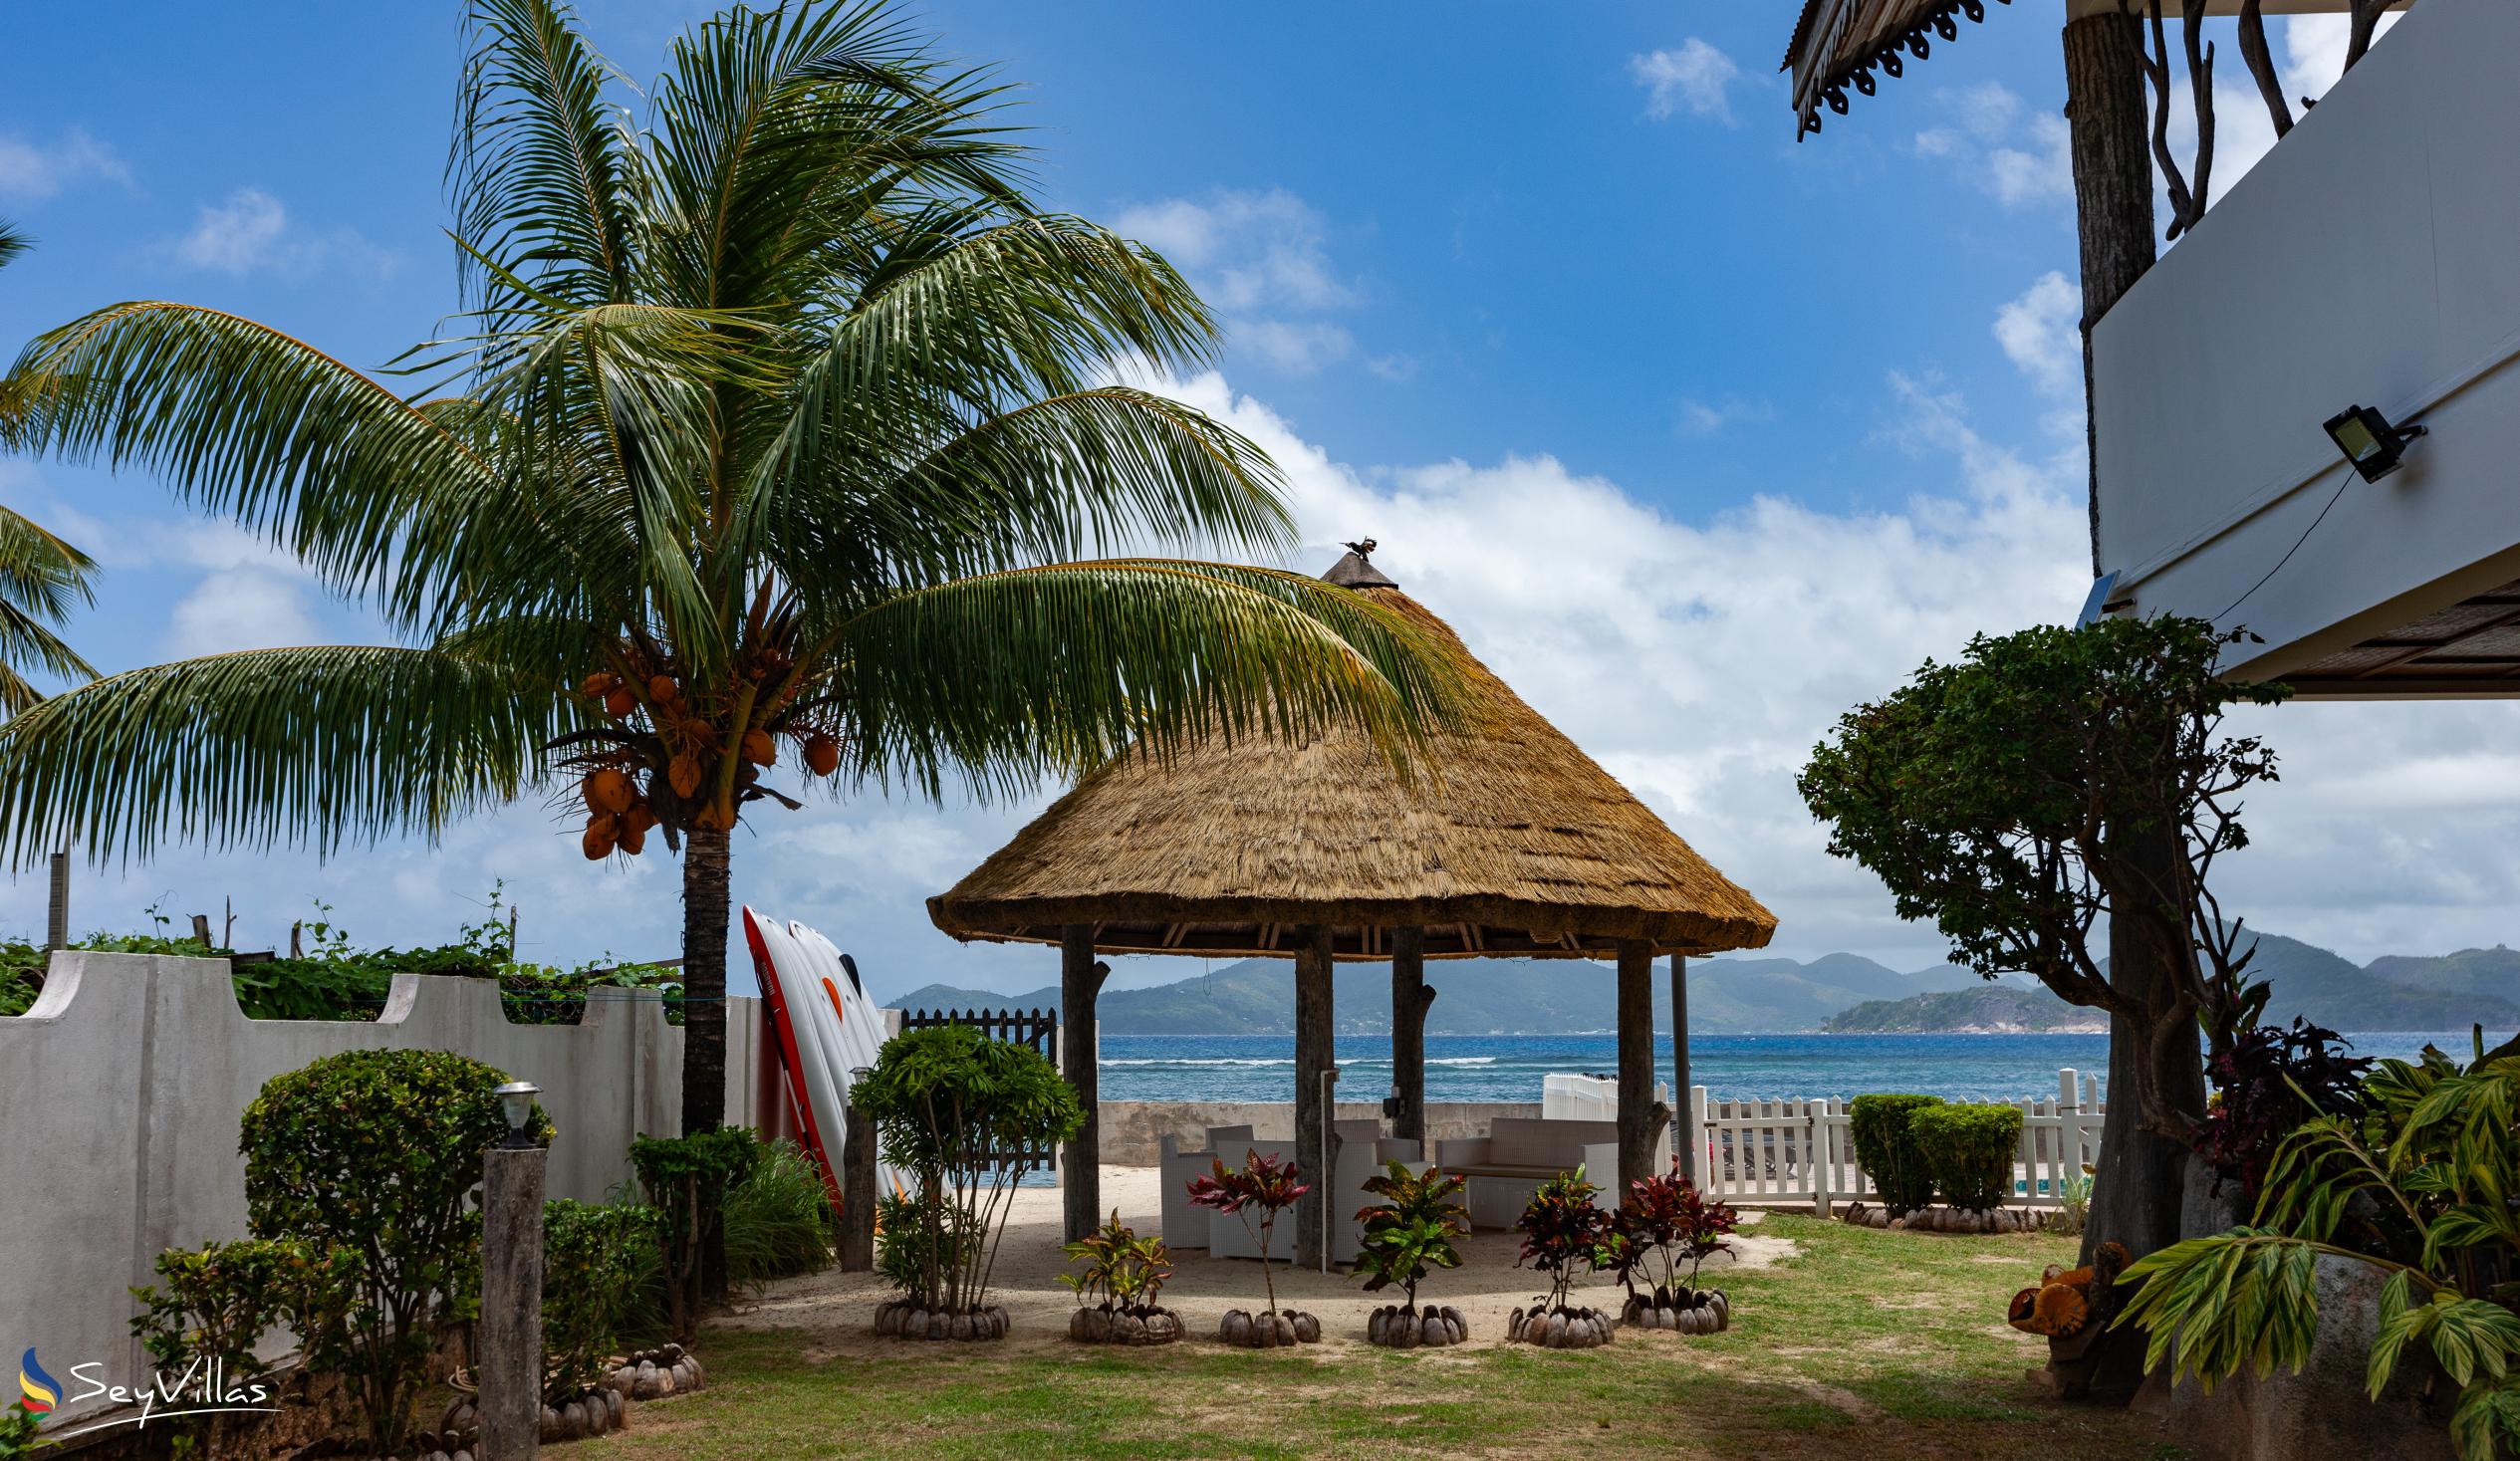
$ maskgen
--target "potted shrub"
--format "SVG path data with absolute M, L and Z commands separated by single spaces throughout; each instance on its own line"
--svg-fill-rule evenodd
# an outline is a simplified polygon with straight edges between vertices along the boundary
M 1516 1266 L 1528 1265 L 1547 1276 L 1552 1287 L 1528 1309 L 1516 1308 L 1508 1322 L 1508 1339 L 1550 1347 L 1592 1347 L 1608 1342 L 1615 1334 L 1618 1319 L 1610 1313 L 1570 1305 L 1571 1289 L 1580 1276 L 1617 1265 L 1622 1247 L 1611 1215 L 1593 1203 L 1597 1189 L 1580 1168 L 1541 1184 L 1515 1225 L 1524 1238 Z
M 1456 1201 L 1467 1180 L 1430 1167 L 1423 1175 L 1412 1175 L 1402 1162 L 1390 1161 L 1386 1173 L 1364 1183 L 1366 1190 L 1386 1200 L 1357 1214 L 1363 1227 L 1362 1250 L 1353 1271 L 1366 1276 L 1365 1289 L 1374 1293 L 1395 1285 L 1403 1289 L 1403 1303 L 1375 1310 L 1368 1323 L 1369 1342 L 1400 1348 L 1456 1344 L 1467 1339 L 1466 1320 L 1451 1306 L 1420 1312 L 1415 1303 L 1417 1286 L 1432 1268 L 1458 1268 L 1461 1259 L 1453 1241 L 1470 1230 L 1466 1210 Z
M 996 1339 L 1008 1333 L 1007 1311 L 987 1302 L 993 1260 L 1017 1187 L 992 1153 L 1049 1148 L 1072 1138 L 1086 1118 L 1075 1092 L 1045 1057 L 1028 1045 L 990 1039 L 971 1026 L 951 1025 L 907 1031 L 884 1044 L 875 1067 L 852 1089 L 852 1102 L 871 1117 L 883 1157 L 914 1176 L 916 1200 L 890 1208 L 891 1221 L 915 1226 L 914 1239 L 893 1241 L 891 1273 L 903 1296 L 878 1310 L 876 1333 L 904 1339 Z
M 1628 1292 L 1622 1323 L 1691 1335 L 1713 1334 L 1729 1328 L 1729 1302 L 1723 1291 L 1695 1288 L 1703 1260 L 1731 1248 L 1726 1240 L 1738 1227 L 1738 1213 L 1726 1203 L 1708 1200 L 1678 1170 L 1676 1159 L 1669 1173 L 1636 1180 L 1613 1225 L 1618 1240 L 1616 1274 Z
M 1131 1344 L 1168 1343 L 1180 1338 L 1184 1330 L 1180 1317 L 1157 1303 L 1162 1286 L 1171 1275 L 1169 1251 L 1160 1237 L 1140 1237 L 1120 1221 L 1116 1208 L 1107 1224 L 1096 1233 L 1063 1249 L 1081 1268 L 1058 1277 L 1078 1297 L 1080 1305 L 1070 1324 L 1069 1337 L 1080 1341 Z
M 1244 1167 L 1229 1170 L 1218 1157 L 1210 1175 L 1195 1178 L 1187 1185 L 1192 1204 L 1239 1217 L 1259 1248 L 1268 1306 L 1257 1317 L 1243 1310 L 1230 1310 L 1221 1321 L 1219 1339 L 1243 1347 L 1267 1347 L 1319 1340 L 1319 1320 L 1309 1314 L 1276 1307 L 1269 1249 L 1275 1219 L 1308 1192 L 1310 1184 L 1300 1182 L 1296 1164 L 1247 1150 Z

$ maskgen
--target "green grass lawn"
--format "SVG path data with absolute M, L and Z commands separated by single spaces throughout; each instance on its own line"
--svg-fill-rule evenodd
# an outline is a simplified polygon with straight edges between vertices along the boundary
M 918 1457 L 1274 1457 L 1437 1455 L 1907 1458 L 2173 1458 L 2147 1424 L 2122 1412 L 2058 1405 L 2025 1379 L 2044 1347 L 2002 1324 L 2003 1301 L 2047 1263 L 2073 1261 L 2070 1239 L 1899 1234 L 1777 1215 L 1757 1231 L 1797 1242 L 1796 1255 L 1768 1269 L 1725 1275 L 1735 1326 L 1727 1335 L 1697 1339 L 1628 1330 L 1611 1346 L 1583 1353 L 1506 1346 L 1394 1353 L 1352 1342 L 1265 1353 L 1227 1350 L 1203 1335 L 1160 1350 L 1105 1352 L 1040 1336 L 1006 1346 L 898 1345 L 857 1337 L 872 1315 L 846 1312 L 811 1330 L 713 1330 L 700 1340 L 710 1386 L 700 1394 L 637 1407 L 630 1433 L 568 1448 L 591 1458 Z

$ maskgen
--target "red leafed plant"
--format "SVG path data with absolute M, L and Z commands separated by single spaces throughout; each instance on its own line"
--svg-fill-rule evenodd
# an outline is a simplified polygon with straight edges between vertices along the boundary
M 1708 1199 L 1679 1173 L 1676 1157 L 1671 1172 L 1633 1181 L 1628 1197 L 1613 1220 L 1619 1238 L 1617 1275 L 1632 1298 L 1670 1300 L 1694 1286 L 1703 1259 L 1731 1248 L 1724 1240 L 1738 1229 L 1738 1211 L 1721 1201 Z M 1638 1294 L 1639 1276 L 1650 1286 L 1652 1293 Z M 1685 1283 L 1679 1278 L 1682 1263 L 1688 1268 Z
M 1214 1160 L 1212 1174 L 1193 1178 L 1186 1187 L 1192 1204 L 1239 1217 L 1259 1248 L 1270 1314 L 1277 1313 L 1268 1255 L 1275 1218 L 1309 1191 L 1311 1184 L 1300 1182 L 1296 1164 L 1247 1149 L 1245 1165 L 1231 1170 L 1218 1158 Z

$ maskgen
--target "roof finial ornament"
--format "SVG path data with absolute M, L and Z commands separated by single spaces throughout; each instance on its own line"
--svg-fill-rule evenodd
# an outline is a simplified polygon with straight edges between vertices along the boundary
M 1347 542 L 1343 545 L 1360 557 L 1370 559 L 1371 555 L 1379 545 L 1376 539 L 1369 537 L 1361 541 Z

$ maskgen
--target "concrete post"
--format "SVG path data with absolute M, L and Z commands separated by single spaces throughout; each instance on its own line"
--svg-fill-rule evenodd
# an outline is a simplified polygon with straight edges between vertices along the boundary
M 478 1410 L 482 1422 L 478 1461 L 531 1461 L 538 1455 L 544 1352 L 542 1331 L 543 1217 L 547 1152 L 543 1147 L 493 1147 L 485 1155 Z
M 46 947 L 51 950 L 67 949 L 69 941 L 69 901 L 71 872 L 69 852 L 65 850 L 51 853 Z
M 838 1238 L 838 1261 L 843 1273 L 874 1271 L 875 1209 L 878 1198 L 878 1143 L 872 1120 L 854 1104 L 846 1109 L 842 1173 L 842 1202 Z

